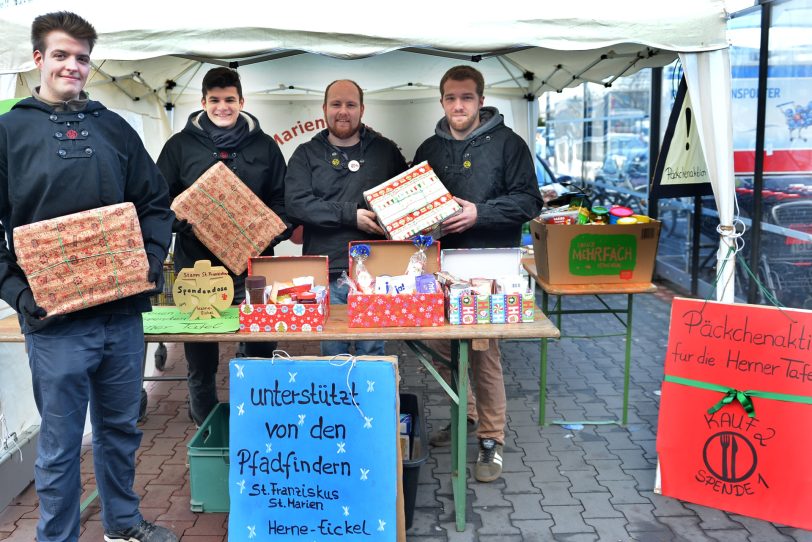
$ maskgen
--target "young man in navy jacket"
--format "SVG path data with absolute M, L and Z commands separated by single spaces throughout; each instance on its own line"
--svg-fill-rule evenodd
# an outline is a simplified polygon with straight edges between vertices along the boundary
M 136 427 L 140 405 L 144 340 L 141 313 L 151 310 L 148 293 L 124 298 L 69 314 L 50 317 L 37 304 L 15 257 L 13 233 L 14 227 L 122 202 L 133 202 L 137 212 L 149 265 L 148 280 L 160 287 L 162 267 L 170 243 L 173 215 L 170 211 L 166 185 L 135 131 L 120 117 L 82 92 L 90 71 L 90 54 L 97 37 L 94 27 L 74 13 L 58 12 L 36 17 L 32 26 L 33 57 L 41 76 L 32 97 L 19 101 L 0 121 L 0 297 L 19 312 L 32 374 L 34 396 L 41 418 L 35 473 L 40 515 L 37 530 L 38 541 L 78 541 L 80 530 L 80 454 L 88 403 L 93 430 L 94 471 L 101 504 L 105 541 L 173 542 L 177 537 L 168 530 L 145 521 L 139 511 L 139 499 L 133 490 L 135 456 L 143 434 Z

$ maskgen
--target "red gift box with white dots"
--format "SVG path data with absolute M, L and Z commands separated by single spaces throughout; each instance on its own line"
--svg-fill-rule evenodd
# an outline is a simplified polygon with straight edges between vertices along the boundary
M 275 282 L 289 282 L 295 277 L 306 276 L 313 276 L 315 285 L 328 287 L 328 292 L 323 301 L 317 304 L 241 304 L 239 314 L 240 332 L 250 333 L 255 332 L 322 332 L 329 315 L 329 283 L 328 260 L 327 256 L 275 256 L 250 258 L 248 262 L 248 274 L 265 276 L 267 285 L 271 285 Z
M 347 306 L 348 327 L 355 328 L 399 327 L 429 327 L 445 325 L 444 294 L 439 290 L 435 293 L 422 293 L 391 295 L 385 294 L 349 294 Z M 405 274 L 410 258 L 417 250 L 412 241 L 359 241 L 350 243 L 349 249 L 358 244 L 366 244 L 370 246 L 370 256 L 363 263 L 373 277 L 385 275 L 396 276 Z M 426 249 L 426 261 L 424 273 L 433 274 L 440 269 L 440 244 L 436 242 Z M 350 257 L 350 276 L 354 277 L 355 261 Z

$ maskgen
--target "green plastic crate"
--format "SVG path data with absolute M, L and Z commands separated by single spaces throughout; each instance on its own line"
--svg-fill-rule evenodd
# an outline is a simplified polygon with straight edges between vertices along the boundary
M 229 512 L 230 503 L 228 490 L 229 476 L 229 403 L 220 403 L 211 412 L 187 445 L 190 474 L 191 496 L 191 510 L 195 512 Z M 403 479 L 406 529 L 412 524 L 420 466 L 428 459 L 427 436 L 422 405 L 417 395 L 409 393 L 400 393 L 401 412 L 412 413 L 414 443 L 412 459 L 403 461 Z
M 228 490 L 229 474 L 229 403 L 219 403 L 211 412 L 187 445 L 191 492 L 190 507 L 193 512 L 228 512 L 230 503 Z

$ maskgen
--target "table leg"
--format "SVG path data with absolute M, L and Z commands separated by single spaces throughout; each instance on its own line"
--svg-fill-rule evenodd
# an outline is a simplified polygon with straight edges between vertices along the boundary
M 547 374 L 548 342 L 548 338 L 541 338 L 540 351 L 540 367 L 539 390 L 539 415 L 538 424 L 542 426 L 546 425 L 546 396 Z M 542 291 L 542 311 L 545 316 L 549 317 L 548 310 L 549 297 L 546 291 Z
M 468 377 L 469 351 L 470 342 L 466 340 L 454 340 L 452 344 L 451 353 L 452 359 L 458 362 L 452 364 L 452 380 L 456 383 L 457 401 L 451 403 L 451 474 L 455 511 L 456 529 L 460 532 L 465 530 L 466 519 L 467 463 L 466 459 L 467 447 L 467 399 Z
M 633 295 L 628 293 L 627 299 L 626 336 L 624 374 L 624 382 L 622 420 L 622 425 L 627 425 L 628 419 L 629 386 L 630 384 L 630 368 L 632 341 L 632 325 L 633 315 L 632 311 L 633 305 Z

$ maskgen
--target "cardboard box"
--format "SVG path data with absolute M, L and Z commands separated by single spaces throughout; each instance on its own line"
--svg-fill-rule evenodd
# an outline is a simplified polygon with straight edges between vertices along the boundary
M 253 257 L 248 260 L 248 275 L 264 275 L 269 285 L 276 281 L 291 281 L 294 277 L 313 276 L 315 285 L 322 285 L 328 288 L 327 294 L 322 302 L 317 304 L 258 304 L 250 305 L 244 302 L 239 307 L 240 332 L 322 332 L 329 315 L 329 281 L 328 260 L 327 256 L 273 256 L 271 257 Z
M 77 213 L 14 228 L 15 252 L 20 266 L 27 277 L 37 304 L 46 310 L 49 316 L 68 313 L 154 289 L 155 285 L 147 281 L 149 266 L 143 243 L 142 233 L 135 208 L 132 203 L 123 203 Z
M 652 280 L 661 225 L 659 221 L 653 220 L 649 223 L 629 225 L 558 225 L 544 224 L 534 219 L 531 223 L 531 231 L 538 275 L 546 282 L 552 284 L 602 284 L 625 283 L 648 283 Z
M 448 321 L 451 325 L 486 323 L 498 324 L 530 322 L 535 320 L 535 294 L 529 287 L 526 293 L 517 294 L 467 295 L 447 299 L 447 311 Z M 502 277 L 522 274 L 521 260 L 522 252 L 520 248 L 506 248 L 448 249 L 442 251 L 441 264 L 443 270 L 461 279 L 482 278 L 498 279 Z
M 522 252 L 520 247 L 507 247 L 504 248 L 443 249 L 441 253 L 441 266 L 442 270 L 462 279 L 467 280 L 474 278 L 496 278 L 506 276 L 523 274 L 523 269 L 521 263 Z
M 176 197 L 171 206 L 178 219 L 186 219 L 192 226 L 196 236 L 225 266 L 238 275 L 245 272 L 249 258 L 261 254 L 277 236 L 284 232 L 286 227 L 282 220 L 257 197 L 227 166 L 218 161 L 195 181 L 193 185 Z
M 440 230 L 436 227 L 444 220 L 460 212 L 461 208 L 433 171 L 429 163 L 425 161 L 364 193 L 367 204 L 375 213 L 388 238 L 395 240 L 405 240 L 417 234 L 432 234 L 436 238 L 440 236 L 434 230 Z
M 394 295 L 380 294 L 349 294 L 347 310 L 349 327 L 431 327 L 444 325 L 444 295 L 439 291 L 431 294 L 422 293 Z M 370 257 L 365 261 L 365 265 L 372 276 L 389 275 L 395 276 L 405 274 L 410 257 L 418 250 L 411 241 L 357 241 L 350 243 L 350 249 L 356 244 L 368 244 L 370 248 Z M 436 242 L 426 249 L 427 259 L 425 273 L 434 273 L 440 269 L 439 256 L 440 250 L 439 243 Z M 354 275 L 354 260 L 350 258 L 350 276 Z

